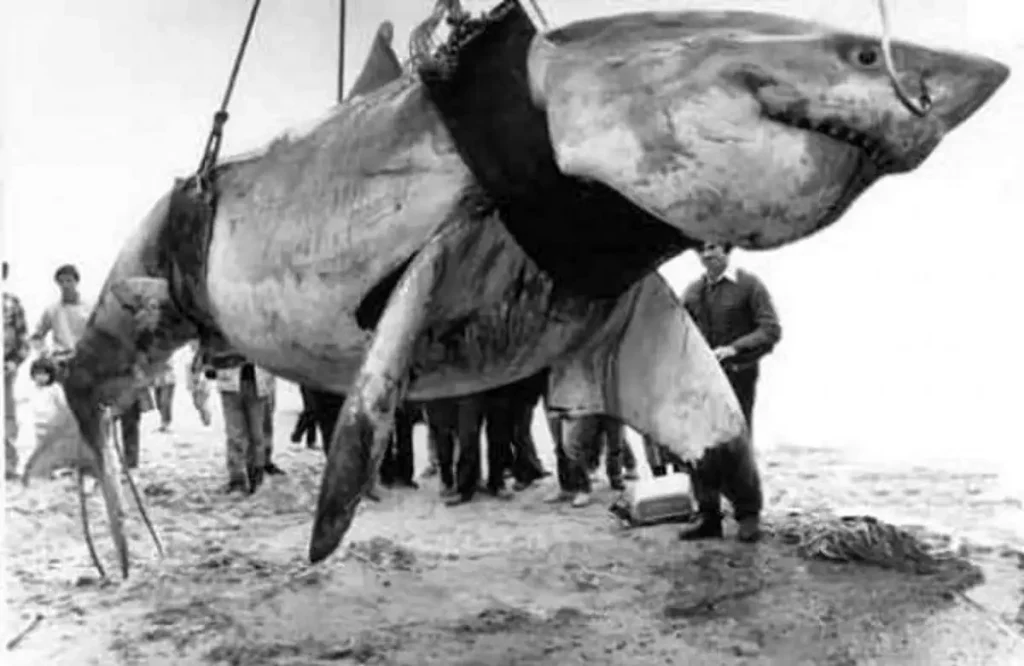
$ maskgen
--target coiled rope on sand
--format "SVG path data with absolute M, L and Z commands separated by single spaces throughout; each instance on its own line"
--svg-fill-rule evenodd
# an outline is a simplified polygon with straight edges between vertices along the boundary
M 811 514 L 792 513 L 777 522 L 772 530 L 783 543 L 796 546 L 799 555 L 805 558 L 841 562 L 863 562 L 890 569 L 926 574 L 939 572 L 960 558 L 948 546 L 929 543 L 911 532 L 871 516 L 839 516 L 820 512 Z

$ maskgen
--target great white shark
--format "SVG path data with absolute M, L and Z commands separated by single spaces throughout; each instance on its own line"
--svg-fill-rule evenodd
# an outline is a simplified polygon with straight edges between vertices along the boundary
M 391 82 L 348 99 L 313 128 L 217 166 L 209 218 L 182 222 L 182 183 L 159 201 L 127 240 L 112 268 L 62 384 L 85 439 L 100 461 L 104 496 L 124 576 L 129 566 L 115 457 L 108 446 L 101 409 L 127 399 L 151 369 L 192 338 L 214 338 L 286 379 L 347 395 L 323 474 L 309 557 L 321 561 L 337 548 L 382 457 L 396 402 L 480 392 L 555 367 L 553 394 L 570 411 L 608 413 L 688 457 L 745 434 L 745 424 L 720 368 L 656 270 L 663 260 L 706 241 L 727 242 L 746 249 L 776 248 L 818 232 L 839 220 L 861 194 L 882 177 L 914 171 L 944 138 L 977 111 L 1009 77 L 1008 67 L 989 58 L 894 41 L 886 50 L 878 38 L 788 17 L 754 12 L 693 11 L 625 14 L 578 22 L 539 34 L 517 2 L 506 1 L 484 17 L 463 23 L 431 62 Z

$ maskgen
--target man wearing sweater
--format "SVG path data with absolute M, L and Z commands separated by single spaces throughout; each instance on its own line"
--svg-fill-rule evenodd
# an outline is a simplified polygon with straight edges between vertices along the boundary
M 718 359 L 735 393 L 748 425 L 748 436 L 710 449 L 691 473 L 695 498 L 699 506 L 697 518 L 680 533 L 680 539 L 688 540 L 722 536 L 721 494 L 731 501 L 739 528 L 738 538 L 744 542 L 759 539 L 759 517 L 762 506 L 760 481 L 751 443 L 753 414 L 760 359 L 773 350 L 781 337 L 781 328 L 770 296 L 764 284 L 754 274 L 729 266 L 730 247 L 719 244 L 707 244 L 700 249 L 700 258 L 706 273 L 685 290 L 684 305 Z

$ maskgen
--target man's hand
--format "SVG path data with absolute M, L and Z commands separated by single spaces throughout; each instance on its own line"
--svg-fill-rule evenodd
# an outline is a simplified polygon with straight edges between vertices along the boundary
M 719 361 L 723 361 L 727 359 L 736 355 L 737 351 L 734 347 L 730 346 L 723 346 L 717 348 L 713 350 L 717 360 Z

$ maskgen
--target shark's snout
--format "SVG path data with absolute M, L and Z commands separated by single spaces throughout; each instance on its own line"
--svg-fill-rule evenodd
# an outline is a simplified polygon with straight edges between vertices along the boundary
M 923 68 L 926 82 L 932 98 L 931 112 L 941 121 L 947 132 L 955 128 L 969 118 L 990 99 L 1009 77 L 1010 69 L 1002 63 L 985 57 L 943 53 L 927 59 Z

